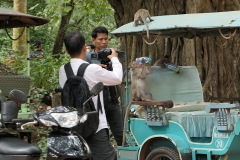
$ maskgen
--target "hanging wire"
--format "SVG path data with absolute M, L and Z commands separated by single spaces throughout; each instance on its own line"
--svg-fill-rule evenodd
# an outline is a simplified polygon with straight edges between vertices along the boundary
M 5 28 L 5 30 L 8 36 L 11 40 L 18 40 L 22 35 L 25 29 L 25 26 L 22 30 L 22 31 L 18 37 L 14 39 L 14 38 L 11 37 L 7 30 L 7 28 Z

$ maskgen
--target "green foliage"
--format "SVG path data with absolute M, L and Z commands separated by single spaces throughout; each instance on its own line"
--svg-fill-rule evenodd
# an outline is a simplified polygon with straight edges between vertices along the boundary
M 12 42 L 12 41 L 7 35 L 6 30 L 0 30 L 0 35 L 3 35 L 1 36 L 0 37 L 0 49 L 1 47 L 0 54 L 0 58 L 1 62 L 3 58 L 2 56 L 7 55 L 10 51 L 11 53 L 12 48 L 11 50 Z M 10 34 L 12 33 L 11 30 L 9 30 L 7 31 L 11 33 Z
M 6 36 L 1 36 L 0 39 L 0 44 L 1 50 L 5 49 L 9 49 L 9 47 L 11 47 L 12 40 L 7 36 L 6 30 L 1 30 L 0 29 L 0 33 L 1 35 L 5 35 Z M 9 33 L 11 34 L 12 33 L 11 30 L 8 29 L 7 31 L 11 32 Z
M 33 86 L 32 90 L 33 98 L 42 98 L 43 95 L 47 93 L 51 93 L 55 87 L 59 85 L 58 78 L 59 74 L 58 74 L 60 66 L 69 61 L 69 56 L 64 55 L 60 55 L 60 58 L 55 58 L 51 55 L 53 54 L 44 53 L 44 58 L 33 58 L 31 61 L 31 69 L 30 76 L 31 74 L 31 79 L 35 87 L 35 89 Z
M 22 75 L 26 75 L 27 73 L 27 55 L 25 55 L 21 53 L 17 52 L 13 52 L 9 49 L 10 50 L 5 50 L 1 56 L 0 61 L 1 59 L 1 63 L 4 63 L 8 65 L 8 67 L 10 67 L 14 72 L 15 73 Z
M 85 36 L 87 44 L 91 44 L 91 32 L 95 27 L 100 26 L 104 26 L 110 31 L 117 27 L 116 26 L 114 18 L 114 11 L 109 4 L 107 0 L 84 0 L 80 1 L 76 1 L 74 11 L 71 19 L 69 29 L 67 30 L 77 30 L 82 32 Z M 109 41 L 109 46 L 116 48 L 118 43 L 117 39 L 109 34 L 110 42 Z M 80 12 L 81 14 L 78 13 Z
M 48 93 L 46 89 L 43 87 L 38 87 L 33 84 L 32 84 L 30 88 L 31 102 L 38 106 L 39 105 L 41 104 L 41 101 L 44 96 L 44 95 Z
M 70 20 L 70 24 L 68 30 L 69 31 L 76 30 L 82 32 L 86 39 L 86 41 L 89 45 L 91 42 L 91 31 L 97 26 L 105 26 L 110 31 L 115 30 L 116 26 L 114 18 L 114 11 L 109 4 L 107 0 L 73 0 L 74 4 L 74 10 L 72 16 Z M 45 44 L 47 48 L 52 49 L 54 40 L 56 35 L 58 31 L 61 18 L 61 16 L 66 14 L 72 7 L 66 4 L 70 2 L 70 0 L 58 1 L 60 0 L 46 0 L 42 2 L 37 1 L 33 1 L 29 2 L 29 9 L 30 7 L 29 13 L 32 14 L 43 17 L 47 18 L 51 21 L 48 24 L 31 29 L 31 39 L 40 39 Z M 118 42 L 116 38 L 109 35 L 110 41 L 109 45 L 112 47 L 117 47 Z
M 37 144 L 38 146 L 42 151 L 42 153 L 41 160 L 45 160 L 47 155 L 47 137 L 43 136 L 41 136 L 41 138 L 38 142 Z

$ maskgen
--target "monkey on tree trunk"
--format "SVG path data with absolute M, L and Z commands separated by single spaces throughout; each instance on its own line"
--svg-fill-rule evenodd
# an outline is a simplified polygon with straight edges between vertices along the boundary
M 146 81 L 147 76 L 152 73 L 152 69 L 143 59 L 142 63 L 139 63 L 135 61 L 133 62 L 132 69 L 133 73 L 132 74 L 131 88 L 132 98 L 134 101 L 150 101 L 152 100 L 152 96 L 151 93 L 145 93 Z
M 152 19 L 151 18 L 148 10 L 144 9 L 139 9 L 134 15 L 134 25 L 135 27 L 139 25 L 140 24 L 144 24 L 146 25 L 147 33 L 147 38 L 149 38 L 149 30 L 147 22 L 146 21 L 148 17 L 150 21 L 150 22 L 154 20 Z

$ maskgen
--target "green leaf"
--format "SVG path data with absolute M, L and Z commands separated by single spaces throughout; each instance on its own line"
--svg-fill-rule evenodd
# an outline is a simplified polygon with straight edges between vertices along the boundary
M 72 1 L 70 0 L 64 0 L 64 3 L 70 3 Z
M 28 10 L 32 10 L 36 8 L 36 7 L 40 5 L 38 4 L 36 4 L 36 5 L 28 9 Z
M 68 13 L 72 8 L 71 6 L 68 6 L 64 7 L 64 12 Z

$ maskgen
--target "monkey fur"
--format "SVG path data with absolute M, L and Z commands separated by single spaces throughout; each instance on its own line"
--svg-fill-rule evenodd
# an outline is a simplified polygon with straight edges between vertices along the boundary
M 131 89 L 132 95 L 132 99 L 135 101 L 151 101 L 152 99 L 151 93 L 145 93 L 146 81 L 147 76 L 152 73 L 152 68 L 148 64 L 144 62 L 140 64 L 135 61 L 134 60 L 132 67 L 133 74 L 132 75 Z
M 154 20 L 152 19 L 151 18 L 148 10 L 144 9 L 139 9 L 134 15 L 134 25 L 135 27 L 139 25 L 140 24 L 145 24 L 147 29 L 147 38 L 149 38 L 149 28 L 147 23 L 146 21 L 148 17 L 150 21 L 150 22 Z

